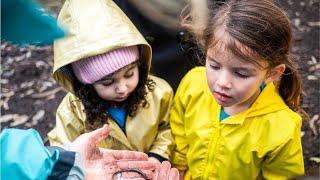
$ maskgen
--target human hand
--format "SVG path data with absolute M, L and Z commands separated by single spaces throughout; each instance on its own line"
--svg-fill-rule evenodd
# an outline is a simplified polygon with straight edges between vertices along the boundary
M 163 161 L 156 169 L 153 176 L 153 180 L 179 180 L 179 171 L 175 168 L 171 168 L 171 164 L 167 161 Z
M 183 171 L 179 170 L 179 180 L 183 180 L 184 178 L 184 176 L 186 172 L 186 170 Z
M 153 175 L 152 171 L 156 168 L 153 163 L 148 161 L 148 157 L 145 153 L 139 152 L 130 151 L 122 150 L 111 150 L 102 148 L 98 148 L 96 144 L 105 139 L 108 135 L 109 129 L 107 125 L 104 125 L 103 127 L 89 133 L 83 134 L 76 139 L 72 144 L 73 148 L 81 155 L 84 160 L 85 170 L 85 179 L 103 179 L 110 180 L 113 178 L 113 174 L 119 175 L 114 177 L 117 179 L 128 179 L 141 178 L 142 173 L 146 175 L 148 179 L 152 179 Z M 116 172 L 120 171 L 123 170 L 124 172 L 116 174 Z
M 179 180 L 179 171 L 175 168 L 171 168 L 171 164 L 167 161 L 165 161 L 161 163 L 158 160 L 158 165 L 155 171 L 154 172 L 152 180 Z M 146 180 L 143 178 L 133 178 L 136 180 Z M 129 180 L 129 178 L 127 179 L 121 179 L 124 180 Z M 149 160 L 150 162 L 150 157 Z
M 160 165 L 161 163 L 159 160 L 153 157 L 149 157 L 148 160 L 150 162 L 152 162 L 155 166 L 156 167 Z

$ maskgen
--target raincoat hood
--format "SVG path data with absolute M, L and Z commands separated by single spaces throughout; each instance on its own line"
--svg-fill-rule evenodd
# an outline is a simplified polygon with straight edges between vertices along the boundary
M 152 51 L 150 46 L 141 34 L 129 19 L 115 3 L 111 0 L 67 0 L 61 10 L 58 19 L 58 23 L 67 33 L 65 37 L 54 42 L 54 63 L 53 78 L 68 91 L 74 93 L 73 82 L 73 77 L 71 72 L 71 68 L 66 68 L 66 65 L 85 58 L 101 54 L 116 49 L 135 45 L 139 45 L 140 58 L 150 67 Z

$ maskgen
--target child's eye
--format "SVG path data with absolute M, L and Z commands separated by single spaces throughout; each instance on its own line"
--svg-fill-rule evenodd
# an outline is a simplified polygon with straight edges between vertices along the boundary
M 249 75 L 242 73 L 237 72 L 235 73 L 238 77 L 243 78 L 248 78 L 249 76 Z
M 219 66 L 215 65 L 210 65 L 211 68 L 215 70 L 219 70 L 221 68 Z
M 125 77 L 128 78 L 132 77 L 134 74 L 133 70 L 132 72 L 126 74 Z
M 100 83 L 104 86 L 108 86 L 112 85 L 113 81 L 107 81 L 109 82 L 106 82 Z
M 107 87 L 111 85 L 113 83 L 103 83 L 102 85 Z

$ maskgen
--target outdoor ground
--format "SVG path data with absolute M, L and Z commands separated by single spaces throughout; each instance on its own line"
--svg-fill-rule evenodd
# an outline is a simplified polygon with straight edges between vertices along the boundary
M 1 42 L 1 131 L 5 128 L 12 127 L 25 129 L 32 128 L 36 129 L 40 134 L 46 144 L 48 144 L 48 140 L 46 136 L 47 132 L 55 126 L 55 112 L 59 103 L 66 93 L 63 89 L 56 84 L 52 78 L 53 56 L 52 46 L 42 47 L 19 47 L 13 46 L 5 42 Z M 320 24 L 319 11 L 319 0 L 307 0 L 303 1 L 293 0 L 281 0 L 280 3 L 289 14 L 294 28 L 294 45 L 292 48 L 292 52 L 299 66 L 303 81 L 303 90 L 301 107 L 307 112 L 311 120 L 303 122 L 302 133 L 302 140 L 306 170 L 320 165 L 315 162 L 320 156 L 320 107 L 320 80 L 319 35 Z M 59 9 L 61 3 L 51 7 L 56 10 Z

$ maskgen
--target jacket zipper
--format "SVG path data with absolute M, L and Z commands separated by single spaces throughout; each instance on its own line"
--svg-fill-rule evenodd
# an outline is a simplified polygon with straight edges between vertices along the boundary
M 213 147 L 209 149 L 209 155 L 206 167 L 205 166 L 205 170 L 203 174 L 203 178 L 201 178 L 206 180 L 209 179 L 210 170 L 211 170 L 213 166 L 213 162 L 216 156 L 215 153 L 216 155 L 217 144 L 218 146 L 221 134 L 222 127 L 219 126 L 219 128 L 217 132 L 215 133 L 213 133 L 213 139 L 212 146 L 210 147 Z

